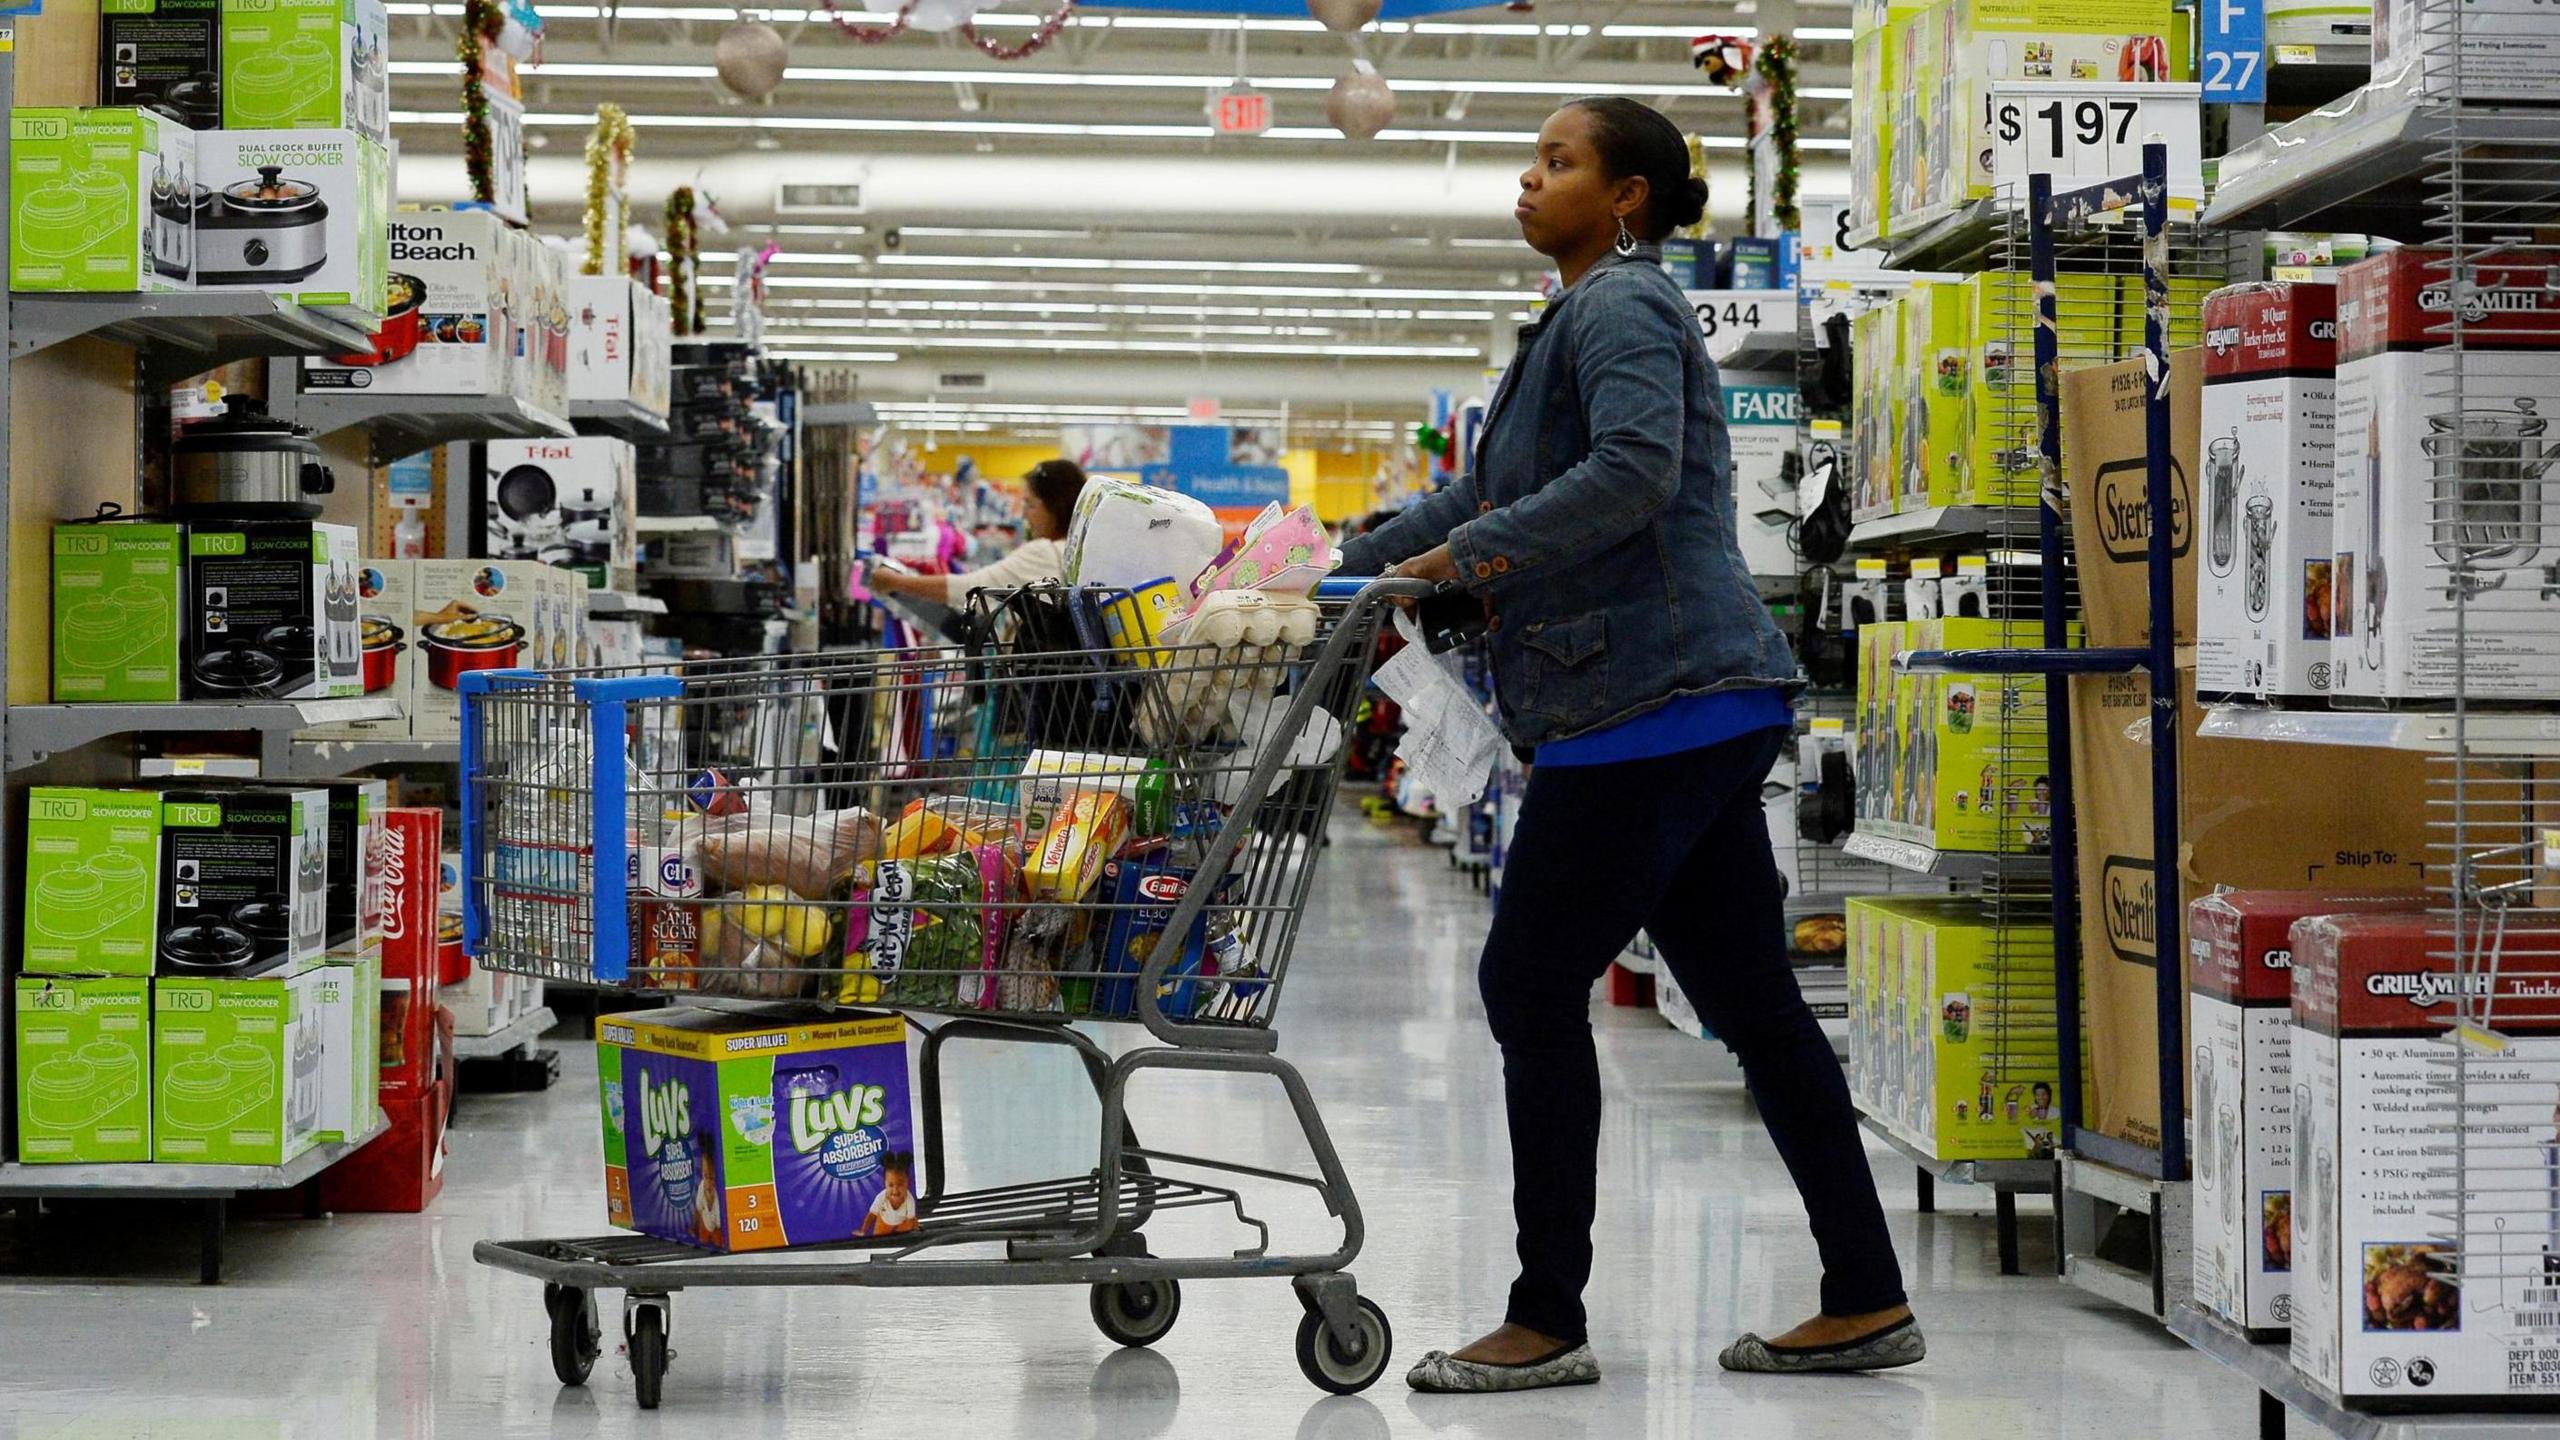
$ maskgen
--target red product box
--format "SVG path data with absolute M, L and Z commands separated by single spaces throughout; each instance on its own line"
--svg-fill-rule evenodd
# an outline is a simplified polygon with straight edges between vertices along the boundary
M 389 1127 L 363 1148 L 321 1174 L 320 1204 L 330 1211 L 360 1213 L 416 1213 L 425 1210 L 441 1191 L 446 1155 L 446 1135 L 454 1094 L 454 1077 L 448 1071 L 430 1088 L 414 1095 L 384 1098 Z
M 2431 903 L 2426 892 L 2416 889 L 2395 891 L 2225 890 L 2190 903 L 2191 992 L 2244 1005 L 2288 1006 L 2292 992 L 2290 933 L 2296 921 L 2317 915 L 2419 911 Z
M 425 987 L 429 1002 L 438 979 L 438 892 L 442 834 L 442 812 L 427 808 L 394 807 L 386 809 L 381 860 L 382 954 L 384 979 Z

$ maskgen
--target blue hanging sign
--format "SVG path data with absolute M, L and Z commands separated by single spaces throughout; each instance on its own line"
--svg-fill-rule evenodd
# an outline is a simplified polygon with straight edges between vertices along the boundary
M 2266 44 L 2264 0 L 2198 0 L 2202 24 L 2201 69 L 2202 100 L 2208 104 L 2264 104 L 2266 97 Z

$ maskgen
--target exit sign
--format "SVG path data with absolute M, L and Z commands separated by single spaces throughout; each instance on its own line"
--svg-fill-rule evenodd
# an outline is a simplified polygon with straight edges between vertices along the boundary
M 1219 134 L 1258 136 L 1269 129 L 1272 122 L 1269 95 L 1253 90 L 1240 88 L 1218 94 L 1213 98 L 1210 108 L 1214 131 Z

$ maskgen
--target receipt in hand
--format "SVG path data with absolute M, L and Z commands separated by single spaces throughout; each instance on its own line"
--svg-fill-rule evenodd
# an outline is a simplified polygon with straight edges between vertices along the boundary
M 1405 734 L 1396 752 L 1445 811 L 1473 803 L 1485 792 L 1489 775 L 1505 749 L 1503 739 L 1477 700 L 1451 670 L 1418 639 L 1409 614 L 1399 612 L 1395 622 L 1411 643 L 1378 668 L 1373 678 L 1378 687 L 1402 708 Z

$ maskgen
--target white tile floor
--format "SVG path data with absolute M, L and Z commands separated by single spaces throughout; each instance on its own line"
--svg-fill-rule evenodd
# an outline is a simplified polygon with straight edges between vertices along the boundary
M 1297 1306 L 1279 1281 L 1193 1285 L 1180 1324 L 1155 1351 L 1115 1351 L 1090 1325 L 1082 1291 L 738 1290 L 678 1294 L 664 1410 L 641 1413 L 610 1349 L 588 1389 L 562 1390 L 549 1373 L 537 1286 L 471 1262 L 477 1239 L 601 1230 L 591 1059 L 571 1044 L 563 1084 L 545 1096 L 469 1098 L 441 1200 L 428 1216 L 246 1221 L 235 1228 L 231 1283 L 214 1290 L 193 1285 L 193 1232 L 175 1212 L 147 1209 L 0 1228 L 0 1436 L 361 1437 L 543 1435 L 1018 1437 L 1276 1436 L 1716 1437 L 2005 1438 L 2254 1435 L 2254 1395 L 2151 1325 L 2039 1278 L 1998 1277 L 1986 1197 L 1944 1186 L 1939 1215 L 1915 1215 L 1908 1170 L 1880 1152 L 1875 1165 L 1934 1354 L 1924 1366 L 1879 1379 L 1731 1378 L 1712 1359 L 1737 1329 L 1784 1327 L 1814 1303 L 1813 1258 L 1795 1198 L 1721 1051 L 1621 1011 L 1602 1017 L 1608 1090 L 1599 1268 L 1590 1298 L 1606 1378 L 1594 1389 L 1524 1397 L 1415 1397 L 1392 1375 L 1361 1398 L 1325 1398 L 1300 1377 L 1290 1351 Z M 1401 1357 L 1474 1334 L 1499 1319 L 1511 1236 L 1497 1063 L 1472 991 L 1472 962 L 1485 908 L 1433 852 L 1353 818 L 1340 821 L 1282 1019 L 1284 1043 L 1323 1103 L 1369 1218 L 1358 1279 L 1391 1313 Z M 1059 1057 L 984 1050 L 954 1097 L 960 1182 L 1084 1170 L 1093 1102 Z M 1248 1084 L 1156 1085 L 1133 1111 L 1150 1143 L 1276 1160 L 1295 1154 L 1283 1109 Z M 1327 1244 L 1321 1210 L 1280 1197 L 1264 1207 L 1284 1243 Z M 1175 1226 L 1168 1217 L 1150 1232 L 1156 1250 L 1232 1248 L 1234 1229 Z M 2027 1262 L 2050 1266 L 2048 1212 L 2028 1201 Z

